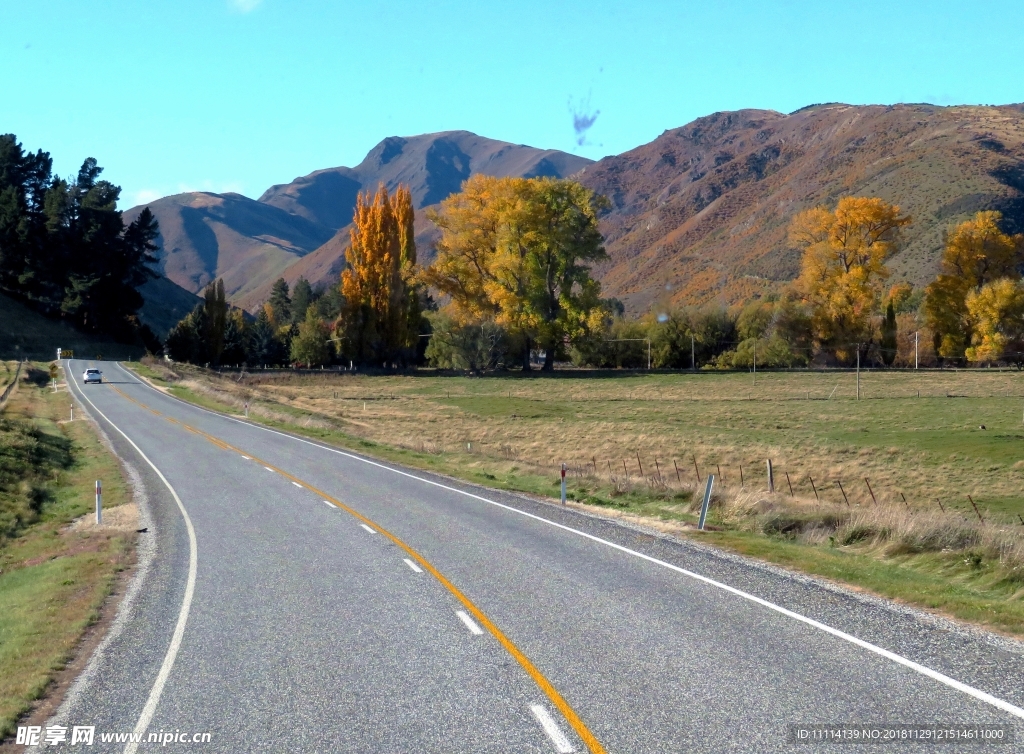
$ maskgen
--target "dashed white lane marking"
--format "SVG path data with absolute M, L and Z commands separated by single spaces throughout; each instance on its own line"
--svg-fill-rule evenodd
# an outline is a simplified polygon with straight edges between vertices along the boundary
M 333 504 L 328 501 L 324 500 L 323 503 L 329 507 L 335 507 Z
M 1024 709 L 952 678 L 902 656 L 823 623 L 736 588 L 702 575 L 583 531 L 487 498 L 400 470 L 363 457 L 282 432 L 219 414 L 160 392 L 154 387 L 137 379 L 132 375 L 133 379 L 160 394 L 199 411 L 301 443 L 435 487 L 449 491 L 551 526 L 670 570 L 768 609 L 840 639 L 1004 711 L 1020 719 L 1024 719 Z M 118 364 L 119 368 L 127 374 L 131 374 Z
M 292 484 L 297 487 L 301 489 L 303 488 L 301 484 L 298 483 L 293 481 Z
M 404 561 L 408 566 L 412 570 L 416 573 L 423 573 L 422 569 L 418 566 L 411 560 L 406 558 Z
M 463 611 L 457 611 L 457 615 L 470 631 L 473 635 L 479 635 L 483 634 L 483 630 L 479 627 L 467 613 Z
M 365 524 L 361 524 L 359 525 L 363 528 L 368 532 L 372 534 L 376 534 L 377 532 L 369 526 Z
M 575 751 L 575 749 L 544 706 L 538 704 L 531 705 L 530 709 L 554 745 L 557 752 L 561 754 L 569 754 Z
M 245 455 L 241 455 L 241 458 L 245 460 L 251 460 L 251 458 Z
M 174 664 L 181 645 L 195 589 L 197 577 L 197 541 L 194 528 L 189 515 L 182 501 L 172 486 L 156 465 L 148 458 L 130 437 L 99 410 L 88 396 L 80 392 L 80 397 L 89 403 L 93 410 L 121 434 L 140 456 L 152 469 L 170 492 L 182 515 L 185 523 L 189 541 L 189 566 L 183 599 L 173 635 L 161 666 L 133 732 L 141 738 L 150 725 L 164 688 Z M 124 750 L 124 754 L 133 754 L 137 751 L 138 743 L 131 741 Z
M 271 467 L 264 466 L 264 467 L 267 471 L 274 472 L 274 469 L 270 468 Z

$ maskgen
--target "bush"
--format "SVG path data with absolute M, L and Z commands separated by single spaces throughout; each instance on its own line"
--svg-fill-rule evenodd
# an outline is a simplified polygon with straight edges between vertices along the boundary
M 446 312 L 435 312 L 427 315 L 432 327 L 432 333 L 424 355 L 431 366 L 443 369 L 467 370 L 474 373 L 503 368 L 508 365 L 513 346 L 512 339 L 502 327 L 490 321 L 476 323 L 460 324 Z

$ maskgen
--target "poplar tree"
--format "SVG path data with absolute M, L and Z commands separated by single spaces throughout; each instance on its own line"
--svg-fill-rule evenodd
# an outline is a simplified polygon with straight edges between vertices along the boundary
M 374 195 L 360 193 L 357 199 L 346 257 L 347 267 L 342 274 L 341 289 L 345 302 L 340 324 L 344 334 L 343 351 L 353 359 L 365 362 L 404 362 L 408 360 L 411 343 L 410 317 L 415 313 L 410 301 L 416 258 L 413 223 L 414 215 L 410 190 L 400 185 L 392 197 L 382 183 Z

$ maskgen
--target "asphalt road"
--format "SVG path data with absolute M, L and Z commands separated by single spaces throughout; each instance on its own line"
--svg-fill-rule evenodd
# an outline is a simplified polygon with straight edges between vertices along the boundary
M 209 743 L 140 744 L 138 751 L 271 752 L 754 752 L 846 750 L 845 744 L 793 742 L 790 724 L 1002 726 L 1016 744 L 877 742 L 864 751 L 1024 751 L 1024 648 L 1019 644 L 953 626 L 704 548 L 639 531 L 566 509 L 383 464 L 186 405 L 142 383 L 114 364 L 73 361 L 67 371 L 73 392 L 143 478 L 155 555 L 122 628 L 94 663 L 93 672 L 61 712 L 61 724 L 96 726 L 93 751 L 125 751 L 127 745 L 100 742 L 100 733 L 209 734 Z M 81 386 L 81 374 L 88 365 L 103 368 L 105 384 Z

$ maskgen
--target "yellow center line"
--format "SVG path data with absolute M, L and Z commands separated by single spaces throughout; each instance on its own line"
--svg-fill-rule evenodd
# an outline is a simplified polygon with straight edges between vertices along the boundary
M 183 423 L 148 407 L 114 387 L 115 391 L 137 405 L 206 439 L 220 448 L 245 455 L 333 504 L 386 537 L 406 553 L 427 571 L 453 595 L 497 640 L 508 653 L 515 659 L 561 713 L 587 747 L 592 754 L 605 754 L 606 750 L 572 708 L 543 674 L 529 659 L 479 608 L 425 558 L 402 540 L 362 514 L 323 491 L 250 453 L 235 447 L 207 433 Z

